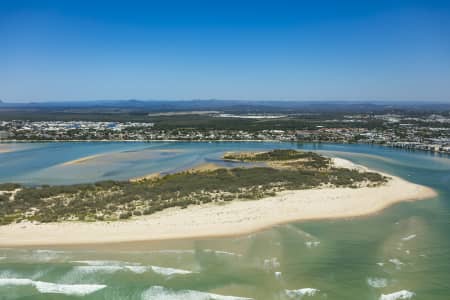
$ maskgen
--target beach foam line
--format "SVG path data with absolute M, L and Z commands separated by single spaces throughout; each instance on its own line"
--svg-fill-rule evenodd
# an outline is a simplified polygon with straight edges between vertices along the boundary
M 193 250 L 188 249 L 186 250 L 167 249 L 166 249 L 162 250 L 158 250 L 150 251 L 150 253 L 167 254 L 195 254 L 195 251 Z
M 142 293 L 142 300 L 189 300 L 251 300 L 252 298 L 239 297 L 233 296 L 222 295 L 204 292 L 192 290 L 180 290 L 176 291 L 160 286 L 153 286 L 148 289 Z
M 38 249 L 31 251 L 30 256 L 31 259 L 40 261 L 44 261 L 46 262 L 60 258 L 64 253 L 64 251 L 53 250 L 41 249 Z
M 33 286 L 41 293 L 52 293 L 69 295 L 78 296 L 84 296 L 93 293 L 106 287 L 106 285 L 100 284 L 63 284 L 55 283 L 40 281 L 35 281 L 30 279 L 24 278 L 0 278 L 0 286 L 25 286 L 29 285 Z
M 320 291 L 320 290 L 313 288 L 300 288 L 302 289 L 290 290 L 285 290 L 286 295 L 290 298 L 302 297 L 305 296 L 313 296 Z
M 400 291 L 388 294 L 382 294 L 379 299 L 380 300 L 389 300 L 406 299 L 410 299 L 414 297 L 415 295 L 416 294 L 412 292 L 407 290 L 402 290 Z
M 126 262 L 114 260 L 75 260 L 77 261 L 72 261 L 72 263 L 84 264 L 90 266 L 115 266 L 134 265 L 140 265 L 136 263 L 134 263 Z

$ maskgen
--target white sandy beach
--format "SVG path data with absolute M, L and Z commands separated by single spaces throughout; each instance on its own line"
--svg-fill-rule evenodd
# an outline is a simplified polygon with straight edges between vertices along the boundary
M 149 216 L 145 216 L 126 221 L 85 223 L 77 222 L 52 223 L 36 225 L 28 223 L 12 224 L 0 227 L 0 247 L 42 245 L 61 245 L 154 240 L 222 236 L 244 234 L 259 230 L 279 224 L 303 220 L 356 217 L 375 213 L 389 206 L 399 202 L 426 199 L 436 196 L 436 192 L 430 188 L 411 183 L 398 177 L 390 176 L 392 179 L 385 185 L 379 187 L 347 188 L 326 188 L 283 192 L 273 197 L 250 201 L 233 201 L 222 205 L 216 204 L 207 204 L 199 206 L 190 206 L 185 209 L 171 208 Z M 343 159 L 335 159 L 335 164 L 340 167 L 363 168 Z

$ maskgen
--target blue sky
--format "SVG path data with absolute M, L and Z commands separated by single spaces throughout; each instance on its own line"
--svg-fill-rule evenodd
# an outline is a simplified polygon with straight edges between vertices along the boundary
M 450 101 L 450 1 L 379 0 L 375 1 L 310 1 L 233 1 L 94 1 L 0 0 L 0 99 L 8 101 L 47 101 L 113 99 L 192 99 L 351 100 L 417 100 Z

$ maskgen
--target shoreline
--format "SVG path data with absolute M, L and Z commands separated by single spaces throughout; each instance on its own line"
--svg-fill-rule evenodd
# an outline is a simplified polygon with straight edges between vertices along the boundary
M 323 188 L 285 191 L 273 196 L 257 200 L 235 201 L 224 204 L 213 204 L 195 205 L 184 208 L 170 208 L 148 216 L 137 217 L 126 221 L 104 222 L 72 222 L 48 223 L 36 225 L 29 223 L 18 223 L 0 226 L 0 247 L 14 247 L 91 245 L 107 243 L 146 242 L 154 241 L 199 238 L 208 238 L 243 235 L 287 223 L 303 221 L 360 217 L 375 214 L 399 202 L 422 200 L 435 197 L 437 193 L 431 188 L 409 182 L 398 177 L 378 172 L 391 178 L 388 183 L 378 187 L 346 188 Z M 367 168 L 344 159 L 334 158 L 334 162 L 337 167 L 354 168 L 372 171 Z
M 387 148 L 391 148 L 404 151 L 421 152 L 431 153 L 441 155 L 446 155 L 450 157 L 450 153 L 446 152 L 439 151 L 435 151 L 423 149 L 405 148 L 401 148 L 388 145 L 380 143 L 370 143 L 338 142 L 326 141 L 322 142 L 318 141 L 300 141 L 294 140 L 290 141 L 280 140 L 214 140 L 183 140 L 175 139 L 153 140 L 13 140 L 8 139 L 4 140 L 0 140 L 0 144 L 29 143 L 75 143 L 90 142 L 97 143 L 95 142 L 112 143 L 138 143 L 171 142 L 194 143 L 223 143 L 227 142 L 234 143 L 240 142 L 271 143 L 286 143 L 309 144 L 325 144 L 348 145 L 362 145 L 377 146 Z

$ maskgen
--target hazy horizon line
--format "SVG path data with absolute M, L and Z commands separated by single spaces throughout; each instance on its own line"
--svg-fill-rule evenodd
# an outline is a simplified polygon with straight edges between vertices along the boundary
M 224 102 L 228 101 L 241 102 L 306 102 L 304 103 L 312 102 L 320 103 L 327 102 L 335 102 L 358 103 L 393 103 L 397 102 L 408 103 L 450 103 L 450 99 L 446 100 L 419 100 L 397 99 L 382 100 L 380 99 L 361 99 L 357 100 L 351 99 L 318 99 L 314 100 L 302 99 L 233 99 L 211 98 L 201 98 L 179 99 L 169 98 L 171 99 L 150 99 L 128 98 L 106 99 L 73 99 L 69 100 L 65 99 L 61 100 L 9 100 L 0 98 L 0 103 L 7 104 L 13 104 L 18 103 L 22 104 L 45 103 L 62 103 L 85 102 L 118 102 L 122 101 L 151 102 L 160 102 L 164 101 L 171 102 L 206 101 L 220 101 Z

